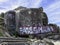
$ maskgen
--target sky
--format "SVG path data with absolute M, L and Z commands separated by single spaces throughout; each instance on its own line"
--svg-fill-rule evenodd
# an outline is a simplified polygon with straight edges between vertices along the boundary
M 6 12 L 6 11 L 14 9 L 20 6 L 23 6 L 29 8 L 36 8 L 43 7 L 44 9 L 44 13 L 45 11 L 48 17 L 49 23 L 58 24 L 56 25 L 60 26 L 60 0 L 0 0 L 0 14 L 2 12 Z

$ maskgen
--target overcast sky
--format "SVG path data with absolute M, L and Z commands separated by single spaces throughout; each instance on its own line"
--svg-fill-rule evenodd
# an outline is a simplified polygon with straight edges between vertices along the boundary
M 19 6 L 22 6 L 30 8 L 37 8 L 42 6 L 44 8 L 44 12 L 46 12 L 49 20 L 49 23 L 53 23 L 59 25 L 60 27 L 60 0 L 0 0 L 0 13 L 3 12 L 8 11 L 6 10 L 11 10 Z

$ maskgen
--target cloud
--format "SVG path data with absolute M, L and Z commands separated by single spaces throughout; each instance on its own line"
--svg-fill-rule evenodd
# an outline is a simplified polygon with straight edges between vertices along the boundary
M 11 10 L 11 9 L 14 9 L 17 8 L 18 6 L 23 6 L 28 8 L 38 8 L 38 7 L 41 7 L 39 6 L 41 4 L 42 0 L 17 0 L 17 2 L 15 2 L 14 4 L 10 3 L 11 5 L 10 8 L 8 7 Z M 17 3 L 18 2 L 18 3 Z
M 14 6 L 23 6 L 29 8 L 36 8 L 41 7 L 39 5 L 41 4 L 42 0 L 18 0 L 17 2 L 19 3 L 15 3 Z
M 60 9 L 60 5 L 59 7 L 60 3 L 60 1 L 58 1 L 54 2 L 54 3 L 49 5 L 45 10 L 45 11 L 50 10 L 47 12 L 51 12 L 57 9 Z
M 60 0 L 57 1 L 55 0 L 55 2 L 47 6 L 48 7 L 44 9 L 46 10 L 44 10 L 47 14 L 49 21 L 49 23 L 54 23 L 60 26 L 60 22 L 59 24 L 60 20 Z
M 7 2 L 9 0 L 0 0 L 1 4 L 3 2 Z
M 34 5 L 33 2 L 31 7 L 33 8 L 37 8 L 40 7 L 41 4 L 43 0 L 35 0 Z
M 7 10 L 4 10 L 0 9 L 0 13 L 3 12 L 5 13 Z

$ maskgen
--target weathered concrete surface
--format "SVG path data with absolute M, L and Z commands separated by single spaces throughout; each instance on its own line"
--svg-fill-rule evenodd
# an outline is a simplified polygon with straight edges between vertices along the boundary
M 16 43 L 17 44 L 25 43 L 29 43 L 31 45 L 60 45 L 60 40 L 56 40 L 45 38 L 42 40 L 37 39 L 39 40 L 36 39 L 31 39 L 19 38 L 14 38 L 10 37 L 12 38 L 7 37 L 9 38 L 5 37 L 6 38 L 1 37 L 0 40 L 1 41 L 4 41 L 2 43 L 0 42 L 0 44 L 8 44 L 8 43 L 12 44 Z M 5 41 L 6 41 L 6 42 L 5 43 Z M 12 42 L 11 43 L 11 41 L 12 41 Z M 17 41 L 19 42 L 16 42 Z M 15 43 L 12 43 L 13 42 Z
M 53 40 L 54 45 L 60 45 L 60 41 L 59 41 L 54 42 Z
M 44 40 L 48 42 L 51 42 L 55 45 L 60 45 L 60 40 L 59 40 L 47 39 L 45 38 Z

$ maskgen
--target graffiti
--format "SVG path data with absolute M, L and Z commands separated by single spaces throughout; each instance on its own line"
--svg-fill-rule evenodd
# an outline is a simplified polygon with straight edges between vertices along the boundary
M 20 27 L 19 29 L 22 34 L 25 34 L 23 33 L 28 34 L 34 34 L 41 33 L 45 33 L 49 32 L 54 31 L 53 27 L 51 26 L 45 26 L 35 27 L 29 26 L 31 27 L 26 26 L 28 27 Z

